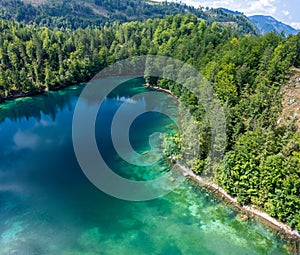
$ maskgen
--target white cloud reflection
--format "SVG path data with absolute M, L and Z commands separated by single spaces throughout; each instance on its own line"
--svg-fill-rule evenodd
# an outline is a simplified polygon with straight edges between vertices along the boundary
M 14 148 L 17 150 L 24 149 L 34 149 L 39 145 L 40 141 L 41 140 L 39 136 L 28 131 L 19 131 L 14 135 L 13 139 L 15 146 Z

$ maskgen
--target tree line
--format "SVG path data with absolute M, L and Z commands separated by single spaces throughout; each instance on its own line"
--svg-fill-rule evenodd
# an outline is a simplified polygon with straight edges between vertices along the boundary
M 217 173 L 212 178 L 230 194 L 236 197 L 241 204 L 254 204 L 273 216 L 300 230 L 300 137 L 292 122 L 287 125 L 277 125 L 281 110 L 282 97 L 280 90 L 289 74 L 290 66 L 300 67 L 300 35 L 285 37 L 272 32 L 263 36 L 243 35 L 233 28 L 215 23 L 210 24 L 194 15 L 182 15 L 168 16 L 162 19 L 148 19 L 144 22 L 115 23 L 99 28 L 80 28 L 76 30 L 40 27 L 16 22 L 0 21 L 0 98 L 5 99 L 19 94 L 34 93 L 58 88 L 88 80 L 105 67 L 119 60 L 133 56 L 150 54 L 169 56 L 181 60 L 194 66 L 213 84 L 216 95 L 226 110 L 227 132 L 228 140 L 224 159 L 220 164 L 213 166 Z M 206 172 L 205 166 L 209 159 L 211 129 L 203 108 L 191 93 L 174 82 L 162 79 L 151 79 L 160 86 L 169 89 L 188 106 L 199 126 L 199 139 L 201 146 L 199 154 L 192 158 L 189 166 L 197 173 Z M 181 147 L 181 136 L 168 137 L 166 153 L 172 155 L 179 154 L 186 149 Z
M 18 0 L 1 0 L 0 5 L 0 18 L 8 20 L 14 20 L 19 22 L 23 22 L 27 24 L 36 24 L 40 26 L 45 26 L 49 28 L 66 28 L 73 29 L 91 27 L 96 27 L 100 25 L 108 25 L 115 21 L 121 22 L 138 21 L 144 21 L 150 18 L 162 18 L 167 15 L 186 14 L 193 14 L 200 18 L 205 20 L 209 23 L 218 22 L 226 26 L 233 26 L 242 33 L 250 33 L 257 34 L 258 30 L 247 17 L 240 13 L 229 13 L 221 9 L 205 8 L 200 7 L 196 8 L 181 3 L 169 2 L 165 1 L 161 2 L 157 2 L 145 0 L 88 0 L 84 1 L 76 0 L 63 0 L 57 1 L 53 0 L 43 1 L 39 4 L 33 5 L 26 1 Z

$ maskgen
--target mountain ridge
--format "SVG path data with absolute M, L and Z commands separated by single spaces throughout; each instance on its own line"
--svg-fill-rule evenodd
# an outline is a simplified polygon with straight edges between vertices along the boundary
M 214 22 L 233 27 L 240 33 L 257 35 L 258 32 L 255 26 L 251 23 L 247 17 L 243 15 L 231 14 L 225 12 L 221 10 L 210 8 L 204 10 L 204 8 L 197 8 L 180 3 L 168 2 L 157 2 L 146 0 L 87 0 L 85 1 L 79 0 L 1 0 L 0 5 L 0 18 L 8 20 L 14 20 L 31 24 L 34 23 L 40 26 L 77 29 L 78 28 L 84 28 L 88 26 L 96 26 L 103 25 L 114 22 L 144 21 L 150 18 L 162 18 L 167 15 L 186 14 L 193 14 L 211 24 Z
M 269 15 L 254 15 L 250 16 L 246 16 L 258 30 L 260 34 L 263 34 L 274 31 L 279 34 L 283 31 L 286 35 L 293 34 L 297 34 L 300 30 L 298 30 L 289 25 L 282 22 Z M 222 11 L 232 15 L 244 15 L 244 13 L 237 11 L 232 10 L 225 8 L 219 8 L 218 9 L 222 10 Z
M 297 34 L 300 30 L 298 30 L 289 25 L 286 24 L 280 21 L 269 15 L 254 15 L 248 17 L 251 22 L 255 25 L 261 34 L 264 34 L 268 32 L 277 31 L 275 32 L 280 33 L 283 31 L 285 34 L 286 35 L 293 34 Z
M 245 16 L 242 12 L 231 10 L 224 8 L 205 8 L 201 7 L 197 8 L 181 3 L 167 2 L 158 2 L 150 0 L 48 0 L 2 0 L 0 3 L 0 18 L 28 23 L 34 23 L 40 26 L 77 29 L 78 28 L 84 28 L 88 26 L 96 26 L 103 25 L 114 22 L 144 21 L 150 18 L 162 18 L 167 15 L 186 14 L 193 14 L 211 24 L 214 22 L 219 23 L 225 26 L 230 26 L 240 33 L 258 35 L 274 31 L 278 33 L 284 32 L 286 36 L 290 34 L 296 34 L 300 31 L 280 21 L 271 16 L 261 15 Z

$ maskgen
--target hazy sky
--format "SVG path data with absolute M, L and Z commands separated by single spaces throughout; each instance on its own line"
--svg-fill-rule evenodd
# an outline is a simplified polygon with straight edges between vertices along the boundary
M 247 15 L 252 15 L 259 14 L 268 15 L 272 16 L 278 20 L 290 25 L 296 28 L 300 29 L 300 0 L 237 0 L 181 0 L 181 2 L 198 7 L 199 6 L 220 7 L 224 7 L 232 10 L 236 10 L 244 13 Z M 179 2 L 179 0 L 176 1 Z

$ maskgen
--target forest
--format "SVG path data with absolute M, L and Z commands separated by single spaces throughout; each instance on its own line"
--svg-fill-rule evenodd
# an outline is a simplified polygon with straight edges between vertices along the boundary
M 201 7 L 197 8 L 180 3 L 163 1 L 159 2 L 143 0 L 88 0 L 84 1 L 78 0 L 53 0 L 41 1 L 41 4 L 30 4 L 30 1 L 14 0 L 0 0 L 0 18 L 22 22 L 29 24 L 36 24 L 40 26 L 45 26 L 51 28 L 66 28 L 73 29 L 91 27 L 96 27 L 100 25 L 109 25 L 115 21 L 121 22 L 136 21 L 144 21 L 149 18 L 162 18 L 167 15 L 186 14 L 193 14 L 200 18 L 205 20 L 209 23 L 217 22 L 221 24 L 233 26 L 242 33 L 247 33 L 258 34 L 258 30 L 251 22 L 248 18 L 241 13 L 230 13 L 222 9 L 206 8 Z
M 217 23 L 210 23 L 192 14 L 179 14 L 162 18 L 148 19 L 144 22 L 137 21 L 126 23 L 115 22 L 109 26 L 80 28 L 73 30 L 69 29 L 41 27 L 17 22 L 0 20 L 0 96 L 2 100 L 20 95 L 32 94 L 59 88 L 89 80 L 101 69 L 119 60 L 134 56 L 151 54 L 169 56 L 190 64 L 199 70 L 213 85 L 217 96 L 226 111 L 227 129 L 227 145 L 224 158 L 220 164 L 214 165 L 215 175 L 211 177 L 230 194 L 237 197 L 239 203 L 244 205 L 251 204 L 260 208 L 272 216 L 288 224 L 293 228 L 300 229 L 300 137 L 293 120 L 283 125 L 277 124 L 282 108 L 281 104 L 282 96 L 280 90 L 288 78 L 291 67 L 300 68 L 300 34 L 286 37 L 282 34 L 270 33 L 263 36 L 258 36 L 248 33 L 242 33 L 237 29 Z M 201 150 L 198 156 L 188 165 L 198 174 L 206 171 L 205 164 L 209 159 L 209 125 L 206 121 L 204 110 L 191 93 L 169 80 L 155 80 L 159 86 L 169 89 L 188 106 L 194 117 L 199 123 Z M 180 136 L 167 137 L 169 145 L 166 154 L 180 156 L 181 150 L 186 149 L 180 147 Z

